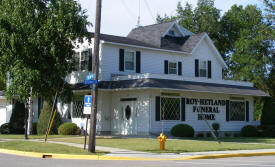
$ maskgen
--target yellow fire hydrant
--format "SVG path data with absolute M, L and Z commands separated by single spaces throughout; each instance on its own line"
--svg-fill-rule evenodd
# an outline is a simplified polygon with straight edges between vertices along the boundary
M 159 138 L 158 139 L 160 143 L 160 150 L 165 150 L 165 142 L 167 138 L 163 132 L 159 134 L 161 135 L 157 137 Z

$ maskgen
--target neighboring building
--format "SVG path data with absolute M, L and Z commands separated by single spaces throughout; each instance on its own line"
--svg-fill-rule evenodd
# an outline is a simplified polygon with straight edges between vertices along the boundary
M 227 68 L 226 64 L 209 37 L 206 33 L 195 34 L 182 27 L 176 22 L 167 22 L 169 23 L 156 24 L 137 28 L 132 30 L 127 37 L 123 37 L 101 34 L 100 50 L 99 87 L 97 125 L 97 133 L 102 134 L 141 135 L 156 134 L 160 133 L 163 125 L 164 131 L 169 131 L 174 125 L 182 123 L 188 124 L 192 126 L 196 132 L 205 132 L 210 130 L 206 125 L 205 118 L 211 125 L 214 121 L 220 123 L 220 131 L 240 131 L 243 126 L 256 124 L 253 120 L 253 105 L 254 97 L 268 96 L 267 94 L 253 87 L 253 83 L 225 80 L 222 79 L 222 71 Z M 89 87 L 82 84 L 85 77 L 91 70 L 91 62 L 93 42 L 89 45 L 87 41 L 77 49 L 75 56 L 78 70 L 72 73 L 67 77 L 67 81 L 74 86 L 74 96 L 71 104 L 66 104 L 58 103 L 58 108 L 63 118 L 76 124 L 81 127 L 85 127 L 86 120 L 83 115 L 83 106 L 84 96 L 90 93 Z
M 5 123 L 9 122 L 11 116 L 12 110 L 12 106 L 10 105 L 9 104 L 5 96 L 4 91 L 0 91 L 0 126 Z

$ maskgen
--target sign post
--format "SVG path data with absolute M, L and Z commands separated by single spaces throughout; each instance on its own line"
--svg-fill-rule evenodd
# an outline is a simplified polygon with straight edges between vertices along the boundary
M 84 109 L 83 114 L 86 115 L 86 126 L 85 131 L 84 146 L 84 150 L 86 149 L 86 145 L 87 133 L 88 121 L 90 113 L 91 115 L 92 101 L 92 96 L 90 95 L 86 95 L 84 98 Z M 86 78 L 87 80 L 88 75 Z
M 86 121 L 85 137 L 84 140 L 84 151 L 86 148 L 87 131 L 89 115 L 93 114 L 92 113 L 92 105 L 93 99 L 92 95 L 86 95 L 84 98 L 84 107 L 83 114 L 86 115 L 87 120 Z M 95 75 L 94 74 L 90 74 L 86 76 L 86 80 L 84 80 L 84 84 L 87 85 L 89 85 L 92 89 L 94 85 L 98 84 L 98 80 L 93 80 L 95 79 Z M 91 126 L 90 127 L 91 129 Z

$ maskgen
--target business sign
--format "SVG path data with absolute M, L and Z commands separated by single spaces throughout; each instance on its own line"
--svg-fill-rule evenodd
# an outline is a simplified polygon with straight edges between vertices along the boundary
M 83 114 L 88 114 L 86 115 L 91 114 L 92 102 L 92 96 L 90 95 L 86 95 L 84 99 L 84 109 Z
M 217 119 L 215 117 L 217 113 L 220 113 L 220 109 L 219 108 L 220 106 L 224 106 L 226 105 L 226 101 L 225 100 L 221 100 L 205 99 L 187 98 L 186 100 L 186 104 L 193 105 L 192 110 L 194 113 L 198 113 L 198 120 L 213 120 Z

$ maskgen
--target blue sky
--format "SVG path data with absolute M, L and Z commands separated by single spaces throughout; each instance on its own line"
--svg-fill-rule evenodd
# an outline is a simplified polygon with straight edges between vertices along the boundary
M 102 12 L 101 33 L 109 34 L 114 35 L 125 36 L 129 33 L 131 29 L 135 28 L 137 24 L 137 20 L 139 13 L 139 0 L 102 0 Z M 157 14 L 163 15 L 166 14 L 171 15 L 175 14 L 175 10 L 178 2 L 180 1 L 183 5 L 187 2 L 191 3 L 195 7 L 198 0 L 140 0 L 141 4 L 140 12 L 141 18 L 141 25 L 147 25 L 154 24 Z M 215 0 L 215 5 L 218 9 L 222 10 L 222 14 L 228 10 L 232 5 L 236 4 L 245 6 L 249 4 L 255 4 L 262 8 L 262 0 Z M 82 8 L 87 10 L 87 13 L 89 22 L 94 23 L 95 17 L 95 8 L 96 0 L 77 0 L 81 3 Z M 89 30 L 94 31 L 93 27 Z

